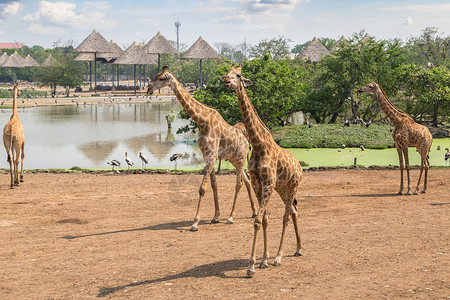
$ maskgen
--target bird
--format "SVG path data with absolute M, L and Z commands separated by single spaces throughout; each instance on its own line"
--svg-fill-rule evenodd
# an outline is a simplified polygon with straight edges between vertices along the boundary
M 133 167 L 133 163 L 129 157 L 128 156 L 126 151 L 125 154 L 125 160 L 128 166 L 128 171 L 132 165 Z
M 450 152 L 449 148 L 445 148 L 445 149 L 447 152 L 445 154 L 445 159 L 446 161 L 450 159 Z
M 367 123 L 365 123 L 367 129 L 372 123 L 370 119 Z
M 363 145 L 360 145 L 360 149 L 363 151 L 365 151 L 365 149 Z
M 340 147 L 343 149 L 345 149 L 346 145 L 344 144 L 343 143 Z
M 438 145 L 436 149 L 437 150 L 441 150 L 440 146 Z M 446 147 L 446 149 L 447 149 L 447 148 Z
M 114 167 L 116 166 L 120 167 L 120 163 L 121 164 L 118 160 L 113 160 L 109 162 L 106 163 L 112 166 L 112 170 L 114 171 Z
M 145 163 L 145 167 L 148 163 L 148 159 L 144 154 L 143 155 L 141 151 L 139 154 L 139 158 L 140 158 L 142 162 L 142 166 L 144 169 L 144 165 Z
M 344 126 L 345 126 L 349 127 L 349 123 L 350 124 L 347 118 L 344 122 Z
M 177 159 L 183 156 L 181 155 L 183 154 L 173 154 L 169 159 L 170 161 L 174 161 L 175 163 L 175 171 L 177 167 L 178 162 L 177 164 Z

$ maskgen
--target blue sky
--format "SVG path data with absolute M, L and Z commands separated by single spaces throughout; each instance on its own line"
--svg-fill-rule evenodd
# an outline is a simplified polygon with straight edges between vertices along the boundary
M 446 0 L 373 1 L 339 0 L 187 0 L 88 1 L 62 0 L 57 1 L 25 0 L 18 1 L 0 0 L 0 42 L 21 42 L 28 46 L 37 45 L 49 48 L 58 40 L 62 46 L 71 39 L 77 45 L 96 28 L 106 39 L 115 41 L 124 48 L 135 42 L 147 42 L 159 31 L 169 40 L 176 40 L 175 21 L 181 22 L 180 33 L 180 42 L 190 46 L 201 36 L 213 47 L 215 43 L 226 42 L 236 45 L 245 41 L 253 45 L 264 39 L 269 39 L 283 36 L 292 40 L 291 47 L 310 40 L 315 36 L 338 39 L 342 35 L 348 38 L 354 33 L 363 30 L 378 39 L 400 38 L 404 40 L 412 36 L 418 37 L 426 27 L 436 27 L 447 36 L 450 32 L 450 2 Z

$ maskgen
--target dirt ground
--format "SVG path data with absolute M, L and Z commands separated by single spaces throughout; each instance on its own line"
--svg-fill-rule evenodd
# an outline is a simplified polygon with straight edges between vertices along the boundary
M 245 299 L 257 297 L 265 299 L 448 299 L 450 295 L 450 229 L 450 169 L 430 169 L 428 192 L 415 196 L 397 196 L 399 170 L 351 170 L 305 171 L 299 194 L 299 222 L 304 249 L 302 257 L 293 257 L 295 246 L 293 226 L 289 224 L 284 245 L 285 255 L 280 266 L 257 270 L 254 278 L 246 278 L 246 268 L 250 254 L 253 229 L 249 201 L 244 189 L 239 193 L 236 223 L 228 226 L 225 222 L 231 208 L 235 175 L 220 175 L 218 179 L 222 223 L 209 225 L 213 212 L 212 192 L 209 188 L 201 208 L 201 220 L 198 233 L 189 231 L 194 214 L 201 175 L 82 173 L 27 173 L 23 184 L 14 190 L 9 190 L 9 174 L 0 172 L 0 299 L 91 299 L 95 298 L 130 299 Z M 280 198 L 275 194 L 269 204 L 269 249 L 272 263 L 278 247 L 284 210 Z M 257 257 L 261 258 L 263 249 L 262 234 L 258 236 Z M 419 170 L 412 170 L 412 183 L 416 182 Z

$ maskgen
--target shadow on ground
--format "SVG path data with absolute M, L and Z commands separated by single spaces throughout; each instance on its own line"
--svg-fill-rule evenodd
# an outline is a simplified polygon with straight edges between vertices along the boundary
M 101 287 L 97 296 L 98 297 L 105 297 L 116 292 L 127 288 L 140 286 L 153 284 L 167 281 L 176 280 L 182 278 L 204 278 L 208 277 L 231 278 L 247 278 L 244 276 L 228 276 L 224 273 L 230 271 L 244 270 L 249 260 L 243 259 L 239 259 L 237 260 L 229 260 L 198 266 L 181 273 L 171 275 L 159 278 L 149 280 L 133 282 L 128 284 L 123 285 L 114 287 Z

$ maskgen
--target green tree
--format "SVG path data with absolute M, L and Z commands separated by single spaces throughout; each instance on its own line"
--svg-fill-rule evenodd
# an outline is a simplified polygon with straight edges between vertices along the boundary
M 264 39 L 256 45 L 250 49 L 250 57 L 260 57 L 266 55 L 271 55 L 272 59 L 281 59 L 289 57 L 289 43 L 293 41 L 289 39 L 282 36 L 270 40 Z
M 448 121 L 450 113 L 450 71 L 446 66 L 442 66 L 430 68 L 425 68 L 414 65 L 405 65 L 403 68 L 403 75 L 404 91 L 403 96 L 410 104 L 411 115 L 416 119 L 420 119 L 420 121 L 429 121 L 424 118 L 430 117 L 433 126 L 438 127 L 438 124 Z
M 301 111 L 304 97 L 308 87 L 303 79 L 306 74 L 301 61 L 277 60 L 271 60 L 268 54 L 263 57 L 254 59 L 250 61 L 245 61 L 242 65 L 242 72 L 244 76 L 252 81 L 253 85 L 247 87 L 246 90 L 262 121 L 269 127 L 278 126 L 283 126 L 289 124 L 288 120 L 294 112 Z M 230 89 L 225 88 L 223 83 L 219 78 L 227 73 L 231 63 L 228 61 L 223 61 L 220 67 L 217 68 L 216 76 L 211 80 L 206 89 L 195 92 L 194 97 L 197 100 L 215 108 L 229 124 L 234 124 L 242 121 L 241 114 L 235 91 Z M 185 127 L 180 131 L 185 131 L 195 128 L 195 124 L 191 122 L 190 126 Z M 189 118 L 183 109 L 179 115 L 183 118 Z

